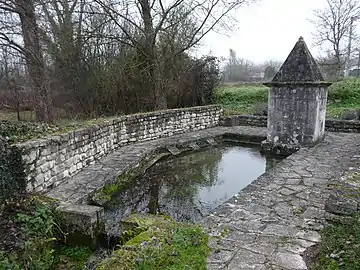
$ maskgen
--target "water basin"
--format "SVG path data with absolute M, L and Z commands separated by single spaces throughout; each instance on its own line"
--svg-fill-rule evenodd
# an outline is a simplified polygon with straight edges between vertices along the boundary
M 158 162 L 148 169 L 145 175 L 134 180 L 129 187 L 118 194 L 105 211 L 107 233 L 114 234 L 119 231 L 120 221 L 129 214 L 135 212 L 142 212 L 154 214 L 164 214 L 170 216 L 178 221 L 194 222 L 202 218 L 241 190 L 263 173 L 274 166 L 282 159 L 278 157 L 268 157 L 261 154 L 257 146 L 230 145 L 220 145 L 220 146 L 208 148 L 177 157 L 170 157 Z

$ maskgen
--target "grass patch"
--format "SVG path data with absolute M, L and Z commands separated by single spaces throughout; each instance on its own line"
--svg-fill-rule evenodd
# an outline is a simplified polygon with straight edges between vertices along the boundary
M 113 269 L 114 270 L 129 270 L 133 269 L 140 270 L 153 270 L 158 269 L 171 270 L 190 269 L 197 270 L 206 269 L 206 259 L 209 252 L 208 243 L 208 236 L 200 227 L 192 224 L 179 223 L 167 217 L 146 215 L 148 217 L 136 217 L 134 221 L 138 224 L 137 229 L 141 228 L 138 234 L 129 240 L 109 257 L 103 261 L 98 265 L 97 270 Z
M 339 269 L 354 270 L 360 269 L 360 262 L 359 258 L 360 250 L 360 214 L 356 214 L 350 219 L 345 219 L 341 222 L 331 224 L 324 229 L 322 233 L 322 238 L 320 246 L 320 251 L 319 258 L 315 264 L 309 269 L 314 270 L 335 270 Z
M 252 112 L 253 108 L 256 103 L 267 103 L 268 87 L 264 86 L 224 86 L 219 88 L 216 92 L 215 97 L 215 102 L 223 105 L 225 115 L 242 114 L 249 114 Z
M 260 85 L 254 85 L 250 86 L 222 86 L 217 89 L 215 96 L 215 103 L 223 104 L 225 115 L 248 114 L 253 114 L 256 109 L 256 104 L 263 103 L 267 103 L 268 97 L 268 87 Z M 349 78 L 335 83 L 329 87 L 329 104 L 327 107 L 327 117 L 332 118 L 341 118 L 346 111 L 360 108 L 360 79 L 356 78 Z

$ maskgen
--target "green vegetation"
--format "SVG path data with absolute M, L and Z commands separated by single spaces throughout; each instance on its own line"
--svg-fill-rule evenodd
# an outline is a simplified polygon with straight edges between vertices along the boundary
M 322 233 L 322 240 L 320 246 L 320 252 L 319 257 L 311 269 L 314 270 L 336 270 L 341 269 L 352 270 L 356 270 L 360 269 L 360 262 L 359 258 L 360 250 L 360 214 L 355 214 L 351 219 L 344 219 L 340 222 L 334 223 L 326 227 Z
M 215 95 L 215 103 L 219 103 L 223 105 L 225 110 L 225 115 L 244 114 L 253 114 L 256 110 L 257 104 L 267 102 L 268 87 L 264 86 L 258 86 L 224 86 L 220 87 Z M 342 117 L 346 111 L 360 108 L 360 79 L 356 78 L 349 78 L 342 81 L 334 83 L 329 89 L 328 105 L 327 110 L 328 117 L 335 118 Z
M 123 173 L 119 176 L 117 178 L 114 183 L 110 183 L 106 185 L 98 191 L 96 192 L 92 198 L 93 202 L 94 202 L 98 205 L 104 206 L 106 205 L 111 201 L 112 197 L 122 191 L 130 185 L 134 179 L 143 173 L 145 169 L 143 164 L 141 164 L 137 167 L 135 167 L 128 170 Z
M 107 184 L 93 195 L 92 201 L 98 205 L 102 206 L 106 206 L 111 200 L 113 196 L 124 190 L 138 177 L 144 174 L 147 169 L 163 157 L 168 155 L 169 153 L 157 153 L 149 154 L 148 158 L 144 157 L 137 166 L 134 166 L 126 171 L 116 178 L 116 180 L 112 183 Z
M 103 123 L 107 121 L 111 121 L 115 118 L 113 117 L 109 118 L 99 118 L 88 120 L 67 120 L 59 121 L 55 124 L 51 125 L 49 124 L 39 123 L 28 121 L 16 121 L 0 120 L 0 137 L 6 138 L 9 142 L 14 143 L 22 142 L 30 139 L 34 139 L 44 137 L 48 135 L 54 135 L 76 130 L 76 129 L 85 128 L 97 124 Z
M 360 262 L 359 258 L 360 250 L 360 213 L 357 213 L 349 217 L 344 217 L 339 219 L 328 226 L 323 230 L 319 249 L 319 253 L 310 270 L 336 270 L 341 269 L 352 270 L 356 270 L 360 269 Z M 331 188 L 342 191 L 342 195 L 348 198 L 359 199 L 360 189 L 356 187 L 360 180 L 360 172 L 354 172 L 346 176 L 345 182 L 336 184 Z M 351 188 L 344 183 L 354 184 L 356 185 Z
M 0 198 L 0 206 L 8 200 L 14 195 L 23 193 L 26 188 L 26 176 L 24 170 L 24 163 L 22 157 L 22 151 L 16 147 L 9 145 L 7 141 L 1 139 L 0 137 Z M 0 127 L 1 130 L 1 124 Z
M 197 270 L 206 269 L 206 258 L 209 252 L 208 244 L 208 236 L 201 228 L 195 225 L 176 222 L 167 217 L 146 215 L 146 216 L 135 215 L 130 217 L 128 222 L 134 226 L 129 231 L 137 231 L 136 235 L 130 239 L 110 256 L 98 265 L 97 270 L 113 269 L 114 270 L 129 270 L 133 269 L 142 270 L 151 270 L 160 269 L 169 270 L 192 269 Z
M 91 253 L 91 250 L 85 247 L 73 247 L 59 246 L 59 241 L 64 234 L 61 229 L 61 217 L 55 212 L 53 202 L 44 198 L 33 196 L 31 197 L 17 198 L 17 200 L 6 205 L 2 213 L 2 218 L 6 221 L 0 231 L 4 239 L 0 243 L 0 270 L 16 270 L 29 269 L 33 270 L 68 269 L 83 269 L 84 263 Z M 15 246 L 7 250 L 1 249 L 1 245 L 10 242 Z
M 328 107 L 328 115 L 336 118 L 339 117 L 345 116 L 347 111 L 356 109 L 360 109 L 360 78 L 350 78 L 339 82 L 337 82 L 330 86 L 329 96 L 328 98 L 331 103 Z
M 86 262 L 93 252 L 90 248 L 86 247 L 78 247 L 62 246 L 58 248 L 57 248 L 55 252 L 55 261 L 54 265 L 56 268 L 56 270 L 65 270 L 69 269 L 74 270 L 83 270 Z
M 268 87 L 264 86 L 228 86 L 224 87 L 220 87 L 215 95 L 215 103 L 223 104 L 225 111 L 225 115 L 244 114 L 248 114 L 252 113 L 253 108 L 256 103 L 263 103 L 267 102 Z

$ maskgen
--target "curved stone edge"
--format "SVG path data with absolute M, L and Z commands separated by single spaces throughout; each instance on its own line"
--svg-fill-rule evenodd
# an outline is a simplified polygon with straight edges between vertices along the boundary
M 255 128 L 233 127 L 231 128 L 220 127 L 202 131 L 195 134 L 188 134 L 165 139 L 160 142 L 148 142 L 152 155 L 142 147 L 139 148 L 143 153 L 139 156 L 134 156 L 137 161 L 146 159 L 147 167 L 154 163 L 161 158 L 159 155 L 166 156 L 171 155 L 176 156 L 191 151 L 201 150 L 202 148 L 217 145 L 219 141 L 236 142 L 241 141 L 246 144 L 251 143 L 259 144 L 266 136 L 265 130 L 260 128 Z M 89 205 L 91 197 L 104 186 L 101 186 L 92 190 L 89 194 L 76 196 L 71 193 L 76 193 L 78 189 L 83 190 L 82 184 L 77 188 L 72 186 L 78 184 L 79 179 L 75 178 L 68 186 L 57 192 L 44 194 L 55 201 L 58 206 L 56 210 L 65 218 L 65 224 L 75 239 L 84 241 L 89 245 L 94 245 L 98 240 L 98 236 L 103 236 L 104 212 L 104 207 L 100 206 Z M 123 149 L 122 153 L 114 157 L 115 161 L 120 160 L 134 147 L 132 146 L 126 149 Z M 111 183 L 111 180 L 117 177 L 110 174 L 107 183 Z M 90 170 L 88 176 L 92 176 L 96 169 Z M 129 169 L 129 167 L 124 169 L 120 174 Z M 135 167 L 136 161 L 133 165 Z M 66 195 L 67 197 L 61 196 Z
M 157 147 L 147 154 L 144 154 L 135 165 L 126 170 L 118 176 L 111 180 L 107 181 L 102 188 L 98 190 L 93 194 L 89 195 L 88 199 L 88 203 L 104 207 L 109 206 L 113 197 L 117 195 L 120 191 L 138 177 L 145 174 L 146 170 L 148 169 L 157 162 L 166 157 L 173 156 L 177 156 L 201 150 L 218 144 L 224 142 L 233 142 L 245 144 L 259 144 L 263 140 L 263 136 L 256 136 L 243 134 L 229 133 L 227 132 L 220 135 L 206 137 L 196 140 L 190 140 L 185 142 L 181 142 L 170 145 Z
M 325 210 L 325 204 L 332 191 L 330 183 L 339 181 L 342 176 L 353 167 L 360 167 L 360 162 L 354 163 L 351 159 L 358 154 L 360 147 L 358 134 L 340 134 L 332 133 L 327 136 L 324 142 L 312 148 L 302 148 L 296 153 L 285 159 L 274 168 L 259 177 L 249 185 L 216 209 L 200 222 L 215 239 L 210 244 L 212 251 L 208 259 L 208 269 L 308 269 L 311 258 L 307 257 L 321 242 L 321 231 L 328 223 L 328 214 Z

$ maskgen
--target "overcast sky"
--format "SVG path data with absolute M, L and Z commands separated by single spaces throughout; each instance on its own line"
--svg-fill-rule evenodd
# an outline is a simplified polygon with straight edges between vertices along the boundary
M 312 36 L 313 26 L 308 20 L 312 14 L 312 9 L 321 8 L 325 6 L 325 0 L 262 0 L 258 3 L 241 9 L 237 14 L 239 22 L 238 30 L 229 34 L 229 37 L 213 33 L 210 33 L 202 42 L 206 44 L 198 52 L 198 56 L 207 53 L 211 50 L 214 56 L 229 56 L 229 47 L 235 50 L 238 57 L 245 58 L 257 63 L 272 59 L 284 61 L 300 36 L 303 36 L 310 50 L 314 56 L 319 55 L 320 49 L 313 46 L 313 41 Z

